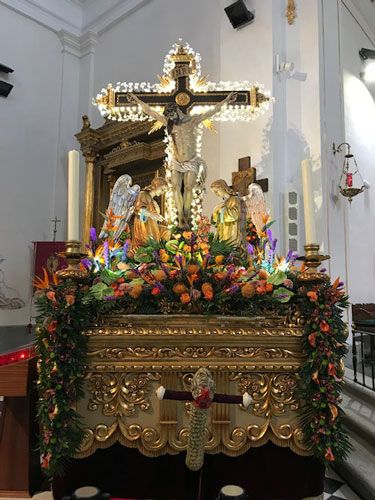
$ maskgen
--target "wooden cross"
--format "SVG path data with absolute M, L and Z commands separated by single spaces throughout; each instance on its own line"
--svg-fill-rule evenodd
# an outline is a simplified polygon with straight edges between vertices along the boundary
M 256 168 L 251 166 L 251 158 L 249 155 L 248 157 L 240 158 L 238 161 L 238 171 L 232 173 L 232 188 L 241 196 L 246 196 L 248 193 L 248 188 L 251 183 L 255 183 L 259 184 L 264 192 L 268 192 L 268 178 L 256 180 Z
M 171 92 L 131 92 L 144 102 L 152 106 L 164 106 L 169 103 L 176 103 L 181 110 L 185 113 L 195 105 L 214 105 L 225 99 L 232 92 L 223 90 L 218 91 L 196 92 L 190 88 L 190 75 L 195 73 L 195 63 L 194 56 L 188 53 L 183 45 L 179 45 L 177 53 L 170 56 L 174 63 L 174 67 L 171 73 L 170 78 L 175 81 L 175 89 Z M 269 99 L 259 91 L 258 87 L 254 87 L 249 90 L 240 90 L 236 91 L 236 100 L 230 104 L 249 105 L 255 108 L 262 102 Z M 96 103 L 102 103 L 110 107 L 118 107 L 135 106 L 128 99 L 128 92 L 116 92 L 110 85 L 107 89 L 107 95 L 98 99 Z

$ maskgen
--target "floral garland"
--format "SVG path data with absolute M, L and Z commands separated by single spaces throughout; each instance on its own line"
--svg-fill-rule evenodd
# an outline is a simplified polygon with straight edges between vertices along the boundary
M 86 337 L 80 332 L 87 327 L 93 314 L 83 300 L 85 288 L 70 281 L 48 284 L 48 277 L 45 272 L 45 286 L 43 291 L 37 292 L 37 301 L 39 312 L 36 346 L 38 358 L 38 389 L 40 397 L 38 405 L 38 417 L 41 429 L 40 446 L 42 468 L 51 476 L 63 470 L 65 461 L 75 454 L 82 440 L 83 434 L 80 417 L 74 409 L 74 403 L 83 396 L 83 383 L 86 355 Z
M 87 258 L 81 262 L 88 270 L 87 279 L 79 284 L 69 281 L 49 283 L 48 275 L 38 283 L 37 303 L 39 308 L 37 339 L 40 399 L 38 412 L 42 430 L 40 445 L 43 469 L 50 475 L 55 474 L 78 449 L 83 436 L 80 418 L 73 408 L 73 404 L 81 397 L 86 355 L 86 339 L 81 333 L 94 319 L 111 311 L 119 313 L 168 314 L 177 313 L 220 314 L 251 316 L 267 309 L 285 311 L 285 304 L 289 302 L 299 305 L 306 315 L 303 343 L 307 358 L 300 371 L 300 398 L 303 402 L 304 428 L 305 439 L 315 455 L 327 462 L 344 458 L 349 449 L 347 434 L 342 425 L 342 411 L 339 407 L 342 378 L 340 363 L 346 352 L 345 339 L 345 326 L 341 318 L 346 299 L 340 283 L 318 285 L 310 290 L 300 286 L 298 279 L 299 272 L 294 266 L 295 256 L 290 252 L 285 258 L 277 256 L 269 221 L 265 220 L 265 226 L 257 241 L 250 235 L 247 253 L 217 240 L 201 226 L 199 233 L 186 232 L 165 243 L 153 243 L 129 253 L 129 241 L 115 243 L 110 237 L 100 244 L 93 230 Z
M 331 462 L 345 459 L 351 448 L 347 432 L 343 424 L 343 411 L 340 407 L 344 371 L 343 360 L 347 352 L 346 340 L 347 336 L 345 324 L 342 319 L 343 310 L 347 307 L 347 298 L 343 289 L 343 283 L 337 279 L 332 285 L 327 282 L 308 290 L 303 288 L 299 289 L 299 301 L 307 319 L 304 330 L 303 345 L 307 358 L 300 370 L 299 396 L 302 402 L 303 422 L 303 431 L 306 444 L 312 448 L 315 456 L 323 460 L 326 465 Z

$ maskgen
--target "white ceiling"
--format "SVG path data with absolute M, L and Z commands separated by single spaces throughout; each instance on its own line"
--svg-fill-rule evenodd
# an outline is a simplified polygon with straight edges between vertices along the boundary
M 152 0 L 0 0 L 0 3 L 11 9 L 37 21 L 41 24 L 56 32 L 63 30 L 68 32 L 76 36 L 80 36 L 90 31 L 99 34 L 107 29 L 111 26 Z
M 351 0 L 348 2 L 348 6 L 350 9 L 350 4 L 354 5 L 362 19 L 360 21 L 361 26 L 367 25 L 369 33 L 366 34 L 370 35 L 374 44 L 375 41 L 375 3 L 370 0 Z

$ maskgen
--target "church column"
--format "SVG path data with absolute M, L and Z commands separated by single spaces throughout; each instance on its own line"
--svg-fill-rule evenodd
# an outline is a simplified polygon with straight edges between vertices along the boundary
M 79 120 L 82 115 L 87 115 L 90 121 L 92 121 L 94 108 L 92 104 L 92 99 L 96 94 L 98 89 L 94 88 L 95 51 L 98 40 L 96 33 L 90 31 L 80 37 L 80 47 L 81 51 L 80 70 L 79 102 Z
M 62 233 L 64 240 L 66 237 L 67 203 L 67 155 L 69 150 L 74 149 L 78 149 L 78 144 L 74 137 L 74 134 L 78 127 L 78 96 L 80 65 L 80 48 L 79 37 L 63 30 L 58 33 L 61 44 L 62 57 L 61 80 L 60 103 L 60 115 L 58 127 L 57 163 L 56 168 L 54 188 L 54 208 L 53 217 L 58 216 L 62 221 Z

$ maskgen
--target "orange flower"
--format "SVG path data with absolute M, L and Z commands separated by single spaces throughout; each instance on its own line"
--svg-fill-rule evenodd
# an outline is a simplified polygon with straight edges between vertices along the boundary
M 329 447 L 326 452 L 325 455 L 326 460 L 331 461 L 331 462 L 335 461 L 335 458 L 332 452 L 331 447 Z
M 334 404 L 330 404 L 328 405 L 331 413 L 332 421 L 334 422 L 336 419 L 338 415 L 338 410 L 337 406 L 333 405 Z
M 267 279 L 269 275 L 267 271 L 264 269 L 260 269 L 259 274 L 258 272 L 259 279 L 264 280 L 266 280 Z
M 309 343 L 312 347 L 316 347 L 316 337 L 317 333 L 315 332 L 311 333 L 308 337 L 308 341 Z
M 190 231 L 184 231 L 182 234 L 183 238 L 186 239 L 191 239 L 192 235 L 192 232 Z
M 187 273 L 190 274 L 197 274 L 199 271 L 199 265 L 195 264 L 189 264 L 187 267 Z
M 49 324 L 47 328 L 47 331 L 50 333 L 54 333 L 56 331 L 57 327 L 57 322 L 56 320 L 52 320 Z
M 219 255 L 215 257 L 215 264 L 220 265 L 223 263 L 225 258 L 224 255 Z
M 332 286 L 332 288 L 336 289 L 338 286 L 340 282 L 340 278 L 338 277 L 335 281 Z
M 253 284 L 249 282 L 248 282 L 244 284 L 241 289 L 241 293 L 244 298 L 250 298 L 254 296 L 255 294 L 255 288 Z
M 187 292 L 181 294 L 180 299 L 181 303 L 186 304 L 188 304 L 190 301 L 190 297 L 189 293 L 185 293 Z
M 168 262 L 169 258 L 169 255 L 166 253 L 164 253 L 160 255 L 160 260 L 164 263 Z
M 133 298 L 136 299 L 141 295 L 143 289 L 141 284 L 134 284 L 129 291 L 129 295 Z
M 311 377 L 313 381 L 317 383 L 318 385 L 319 383 L 319 372 L 318 370 L 314 372 Z
M 269 293 L 273 291 L 273 284 L 269 283 L 266 283 L 266 292 Z
M 49 288 L 50 284 L 49 278 L 47 270 L 43 267 L 43 278 L 36 276 L 33 281 L 34 287 L 41 290 L 44 289 Z M 56 274 L 55 272 L 52 276 L 52 281 L 56 286 L 58 283 L 58 279 Z
M 224 280 L 226 278 L 227 274 L 226 272 L 219 272 L 214 274 L 215 279 L 219 281 Z
M 212 300 L 213 298 L 214 293 L 213 292 L 213 288 L 211 284 L 206 282 L 202 284 L 202 291 L 203 295 L 206 300 Z
M 154 287 L 151 291 L 151 294 L 155 296 L 159 294 L 160 294 L 160 289 L 158 287 Z
M 71 294 L 67 294 L 65 297 L 66 301 L 68 306 L 72 306 L 75 302 L 75 296 Z
M 266 292 L 266 284 L 265 280 L 260 280 L 260 281 L 256 288 L 256 293 L 259 294 L 265 294 Z
M 310 299 L 310 301 L 315 302 L 318 300 L 318 297 L 316 292 L 314 291 L 311 291 L 307 292 L 307 295 Z
M 54 302 L 56 302 L 56 299 L 55 292 L 50 290 L 46 293 L 46 297 L 50 300 Z
M 190 253 L 191 251 L 191 246 L 189 245 L 184 245 L 183 247 L 183 251 L 187 253 Z
M 190 286 L 192 286 L 194 282 L 196 282 L 199 278 L 198 274 L 193 274 L 189 276 L 188 275 L 187 279 L 189 282 Z
M 322 321 L 320 324 L 320 328 L 321 332 L 326 333 L 330 332 L 331 328 L 329 324 L 325 321 Z
M 178 283 L 173 286 L 173 292 L 177 294 L 178 295 L 180 295 L 188 291 L 185 285 L 181 283 Z
M 156 270 L 152 272 L 154 276 L 157 281 L 162 281 L 166 279 L 166 273 L 162 270 Z

